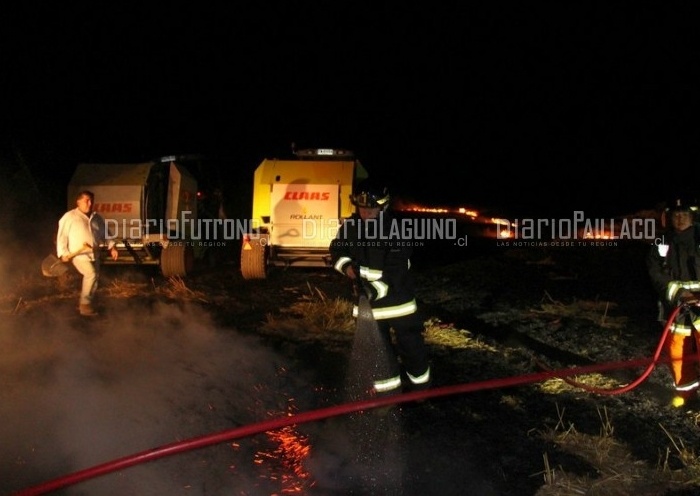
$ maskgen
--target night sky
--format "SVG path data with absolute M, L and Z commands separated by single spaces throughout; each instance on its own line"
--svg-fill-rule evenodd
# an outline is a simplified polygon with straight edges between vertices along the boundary
M 261 159 L 289 156 L 292 142 L 299 148 L 338 147 L 353 150 L 371 174 L 385 181 L 395 195 L 427 203 L 483 205 L 563 213 L 575 210 L 614 215 L 653 207 L 698 175 L 698 106 L 697 17 L 693 2 L 438 2 L 409 4 L 405 2 L 231 2 L 229 7 L 177 6 L 158 8 L 139 3 L 23 4 L 5 9 L 0 20 L 2 157 L 23 156 L 35 174 L 45 175 L 62 193 L 76 163 L 91 161 L 137 161 L 169 154 L 196 153 L 216 158 L 223 166 L 223 182 L 248 182 Z

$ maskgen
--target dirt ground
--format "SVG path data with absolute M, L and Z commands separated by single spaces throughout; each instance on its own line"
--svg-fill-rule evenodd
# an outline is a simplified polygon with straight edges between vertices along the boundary
M 417 251 L 414 263 L 420 307 L 424 314 L 435 383 L 424 402 L 400 401 L 388 413 L 372 409 L 327 417 L 223 441 L 115 471 L 57 490 L 58 494 L 306 494 L 315 495 L 366 494 L 425 495 L 700 494 L 700 473 L 693 452 L 699 440 L 697 410 L 670 408 L 670 377 L 664 364 L 650 365 L 662 334 L 643 261 L 648 245 L 617 242 L 610 246 L 495 246 L 495 242 L 440 258 L 430 245 Z M 234 262 L 217 267 L 201 267 L 184 281 L 166 280 L 153 271 L 105 268 L 100 289 L 101 317 L 87 320 L 76 315 L 77 275 L 49 279 L 15 270 L 12 285 L 3 286 L 0 373 L 0 442 L 3 446 L 0 493 L 8 495 L 109 461 L 215 433 L 347 404 L 344 394 L 357 343 L 351 328 L 327 321 L 323 332 L 310 325 L 309 314 L 351 301 L 350 287 L 340 276 L 326 269 L 276 269 L 263 281 L 243 281 Z M 573 367 L 594 372 L 567 376 L 590 389 L 565 382 L 558 374 Z

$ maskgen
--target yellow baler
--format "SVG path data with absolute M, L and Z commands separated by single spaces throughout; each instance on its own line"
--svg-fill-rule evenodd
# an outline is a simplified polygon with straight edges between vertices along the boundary
M 329 246 L 336 233 L 341 220 L 351 215 L 354 209 L 350 198 L 355 184 L 369 175 L 351 152 L 331 149 L 315 149 L 296 151 L 297 158 L 289 160 L 264 159 L 254 172 L 252 216 L 251 223 L 254 228 L 243 240 L 241 255 L 241 271 L 244 279 L 264 279 L 270 266 L 322 267 L 329 266 Z

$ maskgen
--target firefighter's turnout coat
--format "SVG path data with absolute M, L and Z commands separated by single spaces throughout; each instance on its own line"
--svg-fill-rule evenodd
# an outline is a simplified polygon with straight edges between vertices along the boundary
M 427 354 L 423 336 L 424 327 L 422 319 L 419 315 L 414 292 L 414 282 L 410 271 L 412 250 L 409 240 L 402 240 L 399 220 L 393 217 L 388 211 L 384 211 L 375 219 L 364 221 L 356 214 L 344 221 L 340 227 L 336 237 L 330 244 L 331 261 L 333 268 L 345 276 L 351 265 L 359 279 L 360 287 L 368 296 L 372 309 L 372 313 L 387 341 L 391 327 L 395 331 L 397 350 L 410 382 L 409 387 L 419 388 L 429 383 L 430 375 Z M 376 392 L 389 392 L 401 386 L 398 363 L 390 377 L 377 378 L 374 385 Z M 353 308 L 353 316 L 358 316 L 358 307 L 356 303 Z
M 648 271 L 653 285 L 659 296 L 660 320 L 665 321 L 671 310 L 680 303 L 679 296 L 684 289 L 696 293 L 700 293 L 700 224 L 695 223 L 689 228 L 679 233 L 671 231 L 665 234 L 660 243 L 653 246 L 647 258 Z M 671 359 L 671 368 L 676 390 L 680 392 L 696 390 L 700 384 L 697 359 L 700 346 L 700 338 L 697 331 L 700 330 L 700 313 L 696 306 L 686 311 L 681 311 L 671 326 L 672 333 L 667 344 L 667 348 Z

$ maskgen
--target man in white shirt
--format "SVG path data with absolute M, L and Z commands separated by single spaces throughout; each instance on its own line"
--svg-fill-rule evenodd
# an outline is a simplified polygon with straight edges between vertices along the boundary
M 107 230 L 104 218 L 99 214 L 93 211 L 94 193 L 84 189 L 76 196 L 76 208 L 68 211 L 59 220 L 56 244 L 58 257 L 64 262 L 71 261 L 77 270 L 82 276 L 82 283 L 79 304 L 79 313 L 84 316 L 94 316 L 98 314 L 94 307 L 95 294 L 98 286 L 100 267 L 100 245 L 107 241 L 107 247 L 113 260 L 117 260 L 118 254 L 114 239 L 107 240 Z

